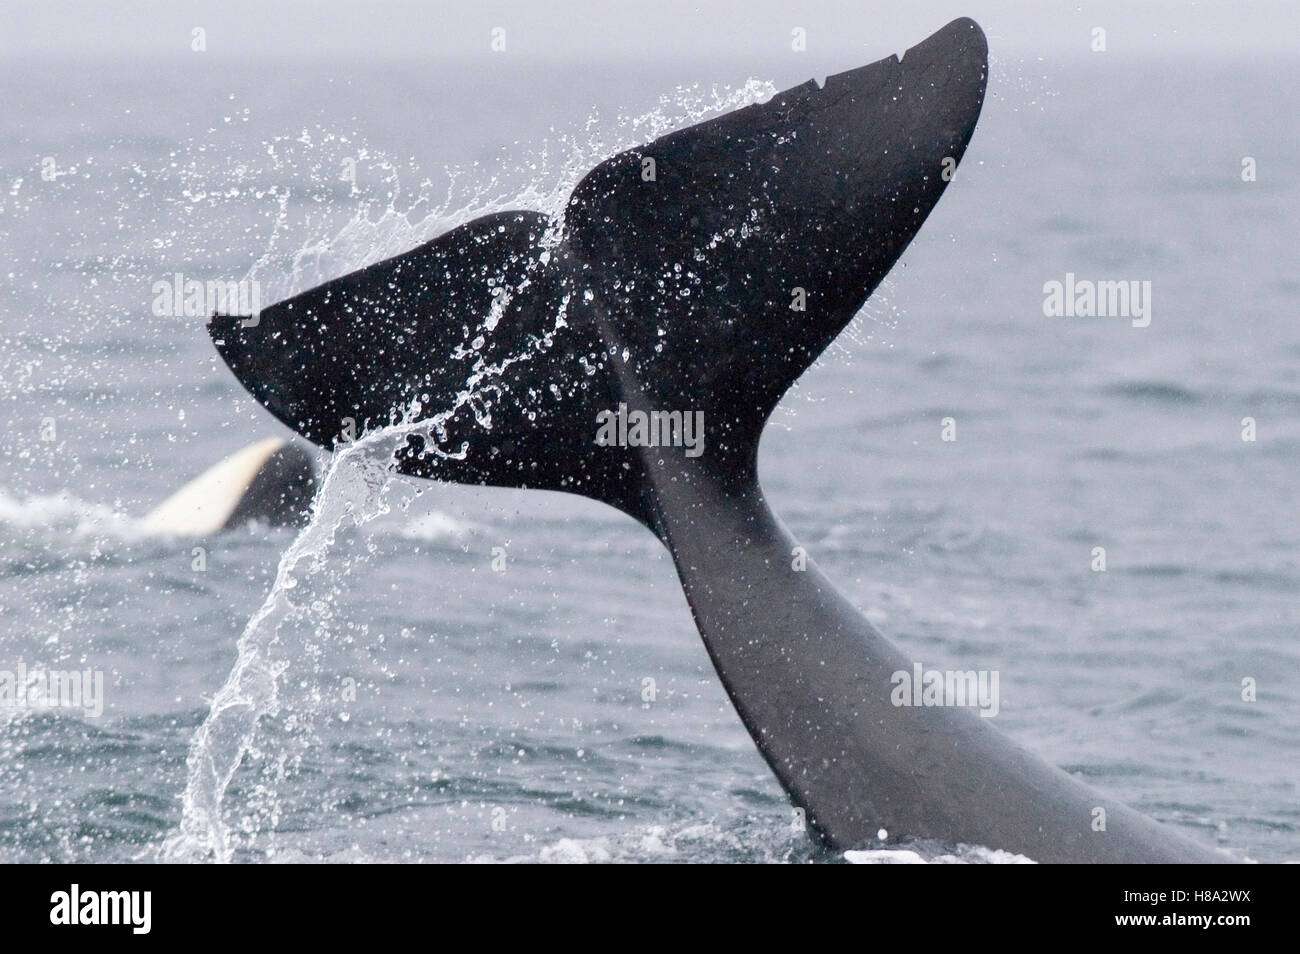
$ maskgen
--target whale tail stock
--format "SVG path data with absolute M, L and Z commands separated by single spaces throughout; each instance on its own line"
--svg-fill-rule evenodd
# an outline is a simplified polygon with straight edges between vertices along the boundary
M 782 784 L 822 839 L 840 848 L 872 843 L 879 831 L 1011 849 L 1042 860 L 1207 860 L 1208 853 L 1122 806 L 1113 805 L 1107 834 L 1089 828 L 1101 796 L 1008 742 L 967 710 L 890 706 L 890 673 L 911 666 L 813 567 L 791 570 L 792 540 L 765 505 L 757 480 L 757 447 L 766 420 L 786 390 L 850 321 L 911 241 L 952 177 L 981 114 L 988 50 L 978 25 L 962 18 L 903 54 L 801 87 L 613 156 L 577 184 L 559 225 L 534 212 L 504 212 L 472 221 L 402 255 L 332 281 L 263 310 L 255 327 L 217 317 L 209 327 L 219 352 L 245 387 L 279 419 L 318 444 L 405 418 L 428 424 L 396 454 L 401 472 L 448 481 L 569 491 L 607 502 L 648 525 L 668 545 L 709 655 L 743 721 Z

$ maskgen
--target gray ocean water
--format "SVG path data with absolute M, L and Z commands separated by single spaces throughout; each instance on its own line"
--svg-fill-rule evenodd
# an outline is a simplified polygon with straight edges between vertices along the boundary
M 789 60 L 763 63 L 210 65 L 202 62 L 5 62 L 0 78 L 0 668 L 100 670 L 105 680 L 103 712 L 0 708 L 0 861 L 87 861 L 836 860 L 811 848 L 711 671 L 666 551 L 633 520 L 580 497 L 382 480 L 375 468 L 339 463 L 316 524 L 304 534 L 256 525 L 199 541 L 149 535 L 138 518 L 182 483 L 254 439 L 285 434 L 220 365 L 199 318 L 153 314 L 154 283 L 172 277 L 259 281 L 265 303 L 412 246 L 487 209 L 556 207 L 577 174 L 615 150 L 808 78 Z M 887 635 L 929 667 L 1000 672 L 999 728 L 1046 758 L 1145 812 L 1241 855 L 1268 861 L 1300 859 L 1298 670 L 1300 391 L 1296 62 L 1141 62 L 1118 57 L 1057 63 L 994 60 L 984 117 L 953 184 L 886 285 L 776 411 L 759 462 L 772 506 L 830 576 Z M 1152 322 L 1043 316 L 1043 284 L 1066 277 L 1152 282 Z M 918 844 L 922 857 L 997 860 L 980 850 Z M 1256 181 L 1242 181 L 1243 157 L 1255 159 Z

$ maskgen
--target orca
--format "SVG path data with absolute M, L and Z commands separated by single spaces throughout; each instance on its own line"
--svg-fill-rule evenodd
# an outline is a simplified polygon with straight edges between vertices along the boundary
M 988 46 L 976 22 L 960 18 L 898 56 L 786 90 L 770 99 L 663 136 L 601 162 L 576 185 L 559 222 L 526 210 L 479 217 L 407 252 L 264 308 L 256 327 L 219 315 L 208 326 L 218 352 L 240 382 L 280 421 L 322 446 L 400 420 L 419 424 L 392 458 L 399 473 L 445 481 L 566 491 L 603 501 L 646 525 L 669 549 L 706 650 L 747 730 L 815 837 L 836 850 L 916 839 L 1003 849 L 1046 862 L 1205 862 L 1229 858 L 1114 801 L 1010 741 L 969 708 L 895 705 L 891 675 L 917 664 L 883 637 L 812 562 L 792 559 L 797 544 L 766 503 L 757 479 L 757 449 L 765 421 L 784 393 L 856 314 L 911 241 L 948 184 L 971 139 L 985 96 Z M 633 414 L 703 414 L 703 453 L 680 441 L 596 440 L 601 421 Z
M 142 518 L 142 527 L 151 534 L 182 537 L 202 537 L 233 528 L 251 520 L 259 520 L 273 526 L 294 526 L 305 523 L 314 493 L 316 475 L 313 457 L 300 444 L 280 438 L 270 438 L 249 445 L 215 465 L 183 486 Z

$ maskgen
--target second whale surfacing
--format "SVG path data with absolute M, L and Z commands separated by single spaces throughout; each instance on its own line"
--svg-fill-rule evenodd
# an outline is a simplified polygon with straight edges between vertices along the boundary
M 765 421 L 787 389 L 851 320 L 915 236 L 964 154 L 982 107 L 987 75 L 987 42 L 975 22 L 961 18 L 904 54 L 802 86 L 614 156 L 594 168 L 575 188 L 559 224 L 531 211 L 498 213 L 465 224 L 405 254 L 347 275 L 263 310 L 256 327 L 218 316 L 209 327 L 220 354 L 244 386 L 279 419 L 310 440 L 328 446 L 347 428 L 381 428 L 412 407 L 431 422 L 394 457 L 401 473 L 447 481 L 568 491 L 603 501 L 641 521 L 669 548 L 706 649 L 749 733 L 817 838 L 837 849 L 879 845 L 878 834 L 1002 848 L 1044 862 L 1211 862 L 1231 859 L 1109 799 L 1026 751 L 966 707 L 899 707 L 891 698 L 892 674 L 914 668 L 813 565 L 793 567 L 795 542 L 767 506 L 757 479 L 757 449 Z M 657 440 L 596 440 L 599 423 L 612 411 L 659 428 Z M 674 438 L 672 412 L 704 424 L 698 454 Z

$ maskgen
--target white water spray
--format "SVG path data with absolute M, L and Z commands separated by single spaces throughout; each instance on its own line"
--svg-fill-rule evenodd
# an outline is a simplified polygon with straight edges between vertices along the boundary
M 359 528 L 389 511 L 394 454 L 412 433 L 428 437 L 437 424 L 470 403 L 481 426 L 490 428 L 493 381 L 507 365 L 533 357 L 526 350 L 492 366 L 477 366 L 452 406 L 417 421 L 420 408 L 410 408 L 404 421 L 367 434 L 337 450 L 319 487 L 310 520 L 281 559 L 272 589 L 238 640 L 236 663 L 191 743 L 181 824 L 161 845 L 162 860 L 231 862 L 236 852 L 227 818 L 240 813 L 225 804 L 230 784 L 256 743 L 260 721 L 281 714 L 281 686 L 297 660 L 277 653 L 280 630 L 289 620 L 323 622 L 330 612 L 322 600 L 295 600 L 304 581 L 329 572 L 329 558 L 339 532 L 349 524 Z M 278 282 L 264 282 L 276 295 L 287 294 L 402 251 L 426 239 L 431 223 L 439 233 L 490 212 L 527 207 L 543 212 L 556 224 L 542 241 L 544 247 L 560 240 L 564 203 L 581 176 L 604 158 L 668 132 L 767 98 L 774 90 L 770 83 L 752 80 L 737 89 L 679 90 L 675 97 L 662 97 L 659 108 L 638 117 L 618 119 L 611 143 L 600 139 L 594 122 L 587 125 L 583 139 L 560 138 L 562 160 L 557 165 L 546 147 L 528 167 L 536 173 L 535 184 L 521 193 L 502 195 L 491 177 L 453 208 L 456 181 L 466 173 L 453 173 L 447 200 L 428 216 L 413 224 L 410 210 L 398 212 L 392 202 L 376 220 L 364 209 L 330 242 L 305 245 L 293 258 L 290 274 Z M 495 324 L 495 313 L 483 315 L 477 334 L 490 335 Z M 274 804 L 260 816 L 273 828 L 279 814 Z M 254 266 L 253 275 L 271 267 L 273 256 L 268 253 Z M 563 304 L 555 318 L 554 334 L 563 329 Z M 281 773 L 288 758 L 286 752 L 277 763 Z M 310 721 L 310 713 L 295 713 L 302 720 Z M 246 814 L 239 819 L 246 828 L 251 821 Z M 279 196 L 282 217 L 286 202 Z

